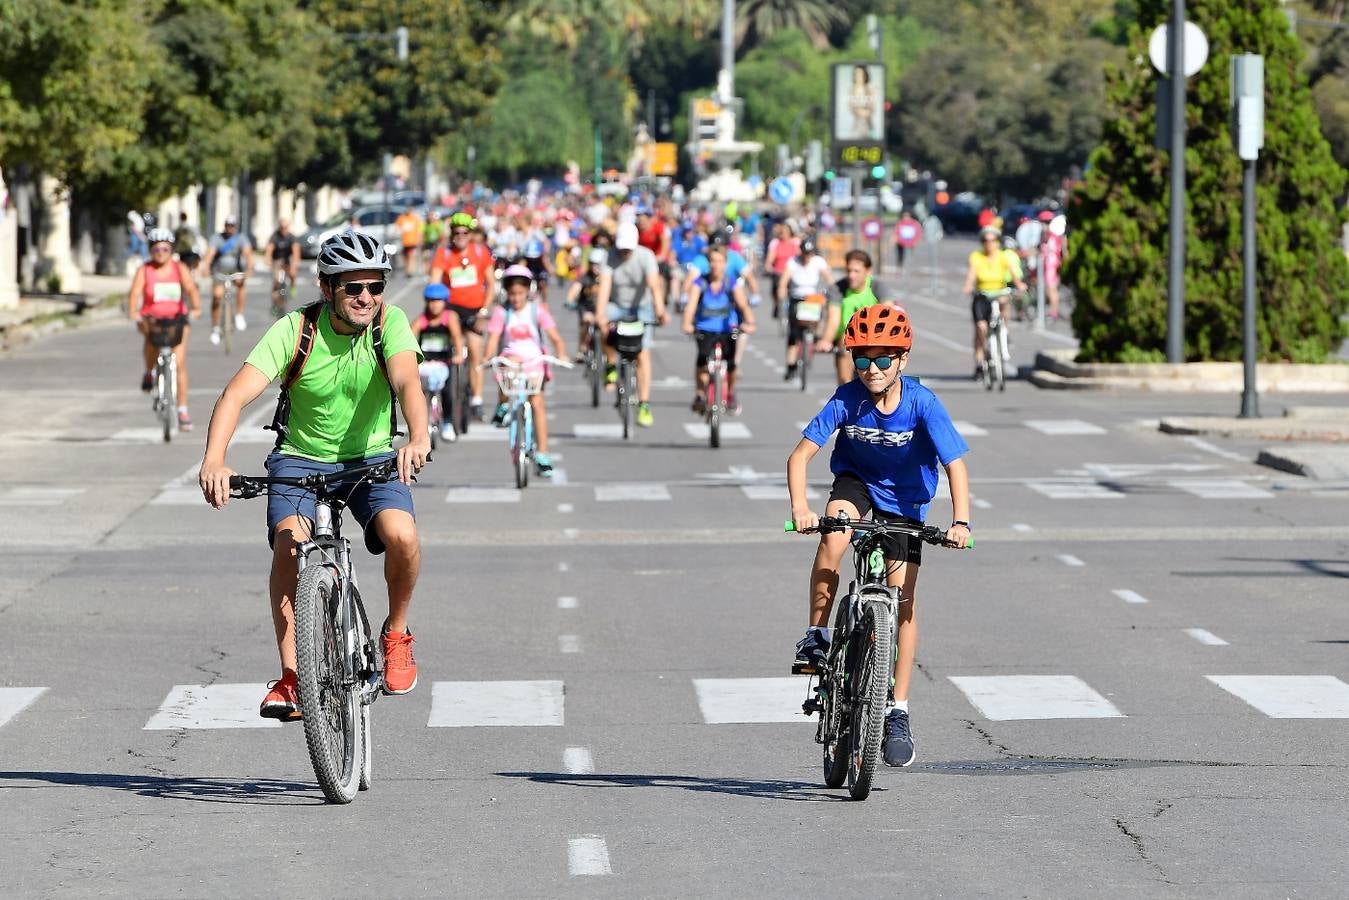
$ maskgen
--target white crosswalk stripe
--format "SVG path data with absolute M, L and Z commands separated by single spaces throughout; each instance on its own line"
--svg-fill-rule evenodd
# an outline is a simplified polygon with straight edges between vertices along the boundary
M 999 676 L 953 676 L 949 679 L 965 694 L 970 703 L 988 719 L 996 721 L 1049 719 L 1122 717 L 1122 713 L 1111 703 L 1076 676 L 1003 675 Z
M 725 440 L 749 440 L 752 436 L 748 427 L 743 422 L 723 422 L 720 426 L 720 437 Z M 684 430 L 692 438 L 702 441 L 708 440 L 710 436 L 710 427 L 705 421 L 695 423 L 684 423 Z
M 0 687 L 0 727 L 2 727 L 30 705 L 48 689 L 44 687 Z
M 1029 427 L 1046 435 L 1057 436 L 1097 435 L 1106 433 L 1106 429 L 1094 424 L 1078 419 L 1065 419 L 1063 420 L 1028 420 L 1024 423 Z
M 706 724 L 773 723 L 807 723 L 815 721 L 802 714 L 801 707 L 806 697 L 807 679 L 796 677 L 768 677 L 764 678 L 729 678 L 693 679 L 702 718 Z
M 0 491 L 0 506 L 59 506 L 84 493 L 85 488 L 71 488 L 36 486 L 19 486 Z
M 1332 718 L 1336 719 L 1349 718 L 1349 685 L 1332 675 L 1209 675 L 1209 680 L 1271 718 L 1311 719 Z
M 259 714 L 259 706 L 267 690 L 267 685 L 258 684 L 174 685 L 160 705 L 158 710 L 144 726 L 145 730 L 263 728 L 280 727 L 281 723 L 273 719 L 264 719 Z
M 953 421 L 953 424 L 959 434 L 965 437 L 970 437 L 985 436 L 989 433 L 984 428 L 966 421 Z
M 574 424 L 572 431 L 575 438 L 579 440 L 622 439 L 622 423 L 614 422 L 615 423 L 592 424 Z
M 569 874 L 573 876 L 596 876 L 612 874 L 607 844 L 604 837 L 599 835 L 586 835 L 581 837 L 570 839 L 568 843 L 568 864 Z
M 594 486 L 594 497 L 597 502 L 649 501 L 668 501 L 672 499 L 668 486 L 664 483 L 652 482 L 627 482 Z
M 789 497 L 787 486 L 783 484 L 749 484 L 739 486 L 746 498 L 752 500 L 787 501 Z M 820 493 L 812 488 L 807 488 L 807 499 L 819 499 Z
M 454 487 L 449 489 L 444 502 L 460 504 L 480 504 L 519 503 L 521 496 L 521 490 L 509 488 L 472 487 Z
M 1273 493 L 1236 479 L 1176 479 L 1168 482 L 1171 487 L 1190 493 L 1205 499 L 1253 499 L 1274 497 Z
M 1082 481 L 1027 481 L 1026 486 L 1051 499 L 1117 499 L 1126 496 L 1121 492 L 1096 482 Z
M 432 705 L 427 727 L 549 726 L 564 725 L 564 682 L 542 680 L 537 681 L 437 681 L 432 686 Z

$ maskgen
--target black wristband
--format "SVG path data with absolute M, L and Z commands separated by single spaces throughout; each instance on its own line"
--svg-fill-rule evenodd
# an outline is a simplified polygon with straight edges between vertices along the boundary
M 955 520 L 951 523 L 953 527 L 957 525 L 964 526 L 968 530 L 972 532 L 972 528 L 969 522 L 960 520 Z

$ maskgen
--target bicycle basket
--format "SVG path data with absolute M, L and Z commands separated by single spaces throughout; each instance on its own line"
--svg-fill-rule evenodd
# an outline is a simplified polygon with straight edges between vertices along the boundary
M 524 367 L 518 365 L 498 364 L 493 367 L 493 375 L 502 391 L 509 395 L 522 391 L 527 394 L 534 394 L 542 390 L 546 372 L 543 366 L 535 365 Z
M 645 323 L 635 320 L 630 321 L 620 321 L 615 324 L 613 335 L 613 346 L 620 354 L 634 356 L 642 351 L 646 327 Z
M 181 343 L 186 322 L 181 316 L 172 318 L 148 318 L 148 335 L 152 345 L 158 348 L 169 347 L 174 347 Z

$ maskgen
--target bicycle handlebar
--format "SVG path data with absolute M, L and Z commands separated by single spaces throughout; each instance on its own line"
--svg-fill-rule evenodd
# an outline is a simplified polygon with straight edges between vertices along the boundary
M 877 522 L 862 520 L 853 520 L 846 516 L 833 517 L 821 516 L 818 527 L 804 530 L 798 533 L 834 533 L 850 530 L 861 533 L 903 534 L 912 537 L 916 537 L 928 544 L 951 547 L 956 546 L 945 541 L 945 532 L 937 526 L 917 525 L 900 522 Z M 784 533 L 797 533 L 793 519 L 784 522 Z M 974 540 L 972 536 L 965 545 L 966 549 L 974 549 Z
M 574 364 L 568 360 L 564 360 L 550 355 L 543 355 L 524 362 L 501 356 L 495 356 L 483 362 L 480 367 L 486 369 L 499 365 L 503 367 L 522 368 L 539 362 L 556 365 L 563 368 L 574 368 Z
M 347 469 L 332 473 L 316 473 L 300 477 L 231 475 L 229 481 L 231 496 L 242 499 L 249 499 L 259 496 L 266 487 L 273 485 L 299 487 L 320 492 L 331 486 L 353 481 L 365 480 L 375 484 L 396 480 L 398 464 L 396 458 L 381 462 Z

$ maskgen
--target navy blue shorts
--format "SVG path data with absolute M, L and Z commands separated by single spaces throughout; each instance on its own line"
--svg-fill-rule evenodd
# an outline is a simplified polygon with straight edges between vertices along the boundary
M 402 510 L 415 517 L 412 495 L 408 486 L 397 480 L 384 483 L 362 483 L 351 489 L 346 501 L 348 507 L 364 531 L 366 548 L 373 554 L 382 554 L 385 548 L 370 524 L 378 513 L 387 509 Z M 267 528 L 269 547 L 273 544 L 275 529 L 285 519 L 299 514 L 312 525 L 315 515 L 315 501 L 312 493 L 298 487 L 272 486 L 269 491 L 267 506 Z M 345 469 L 381 462 L 395 457 L 392 452 L 367 458 L 336 463 L 325 463 L 287 455 L 274 451 L 265 460 L 266 473 L 274 477 L 300 477 L 317 473 L 331 474 Z

